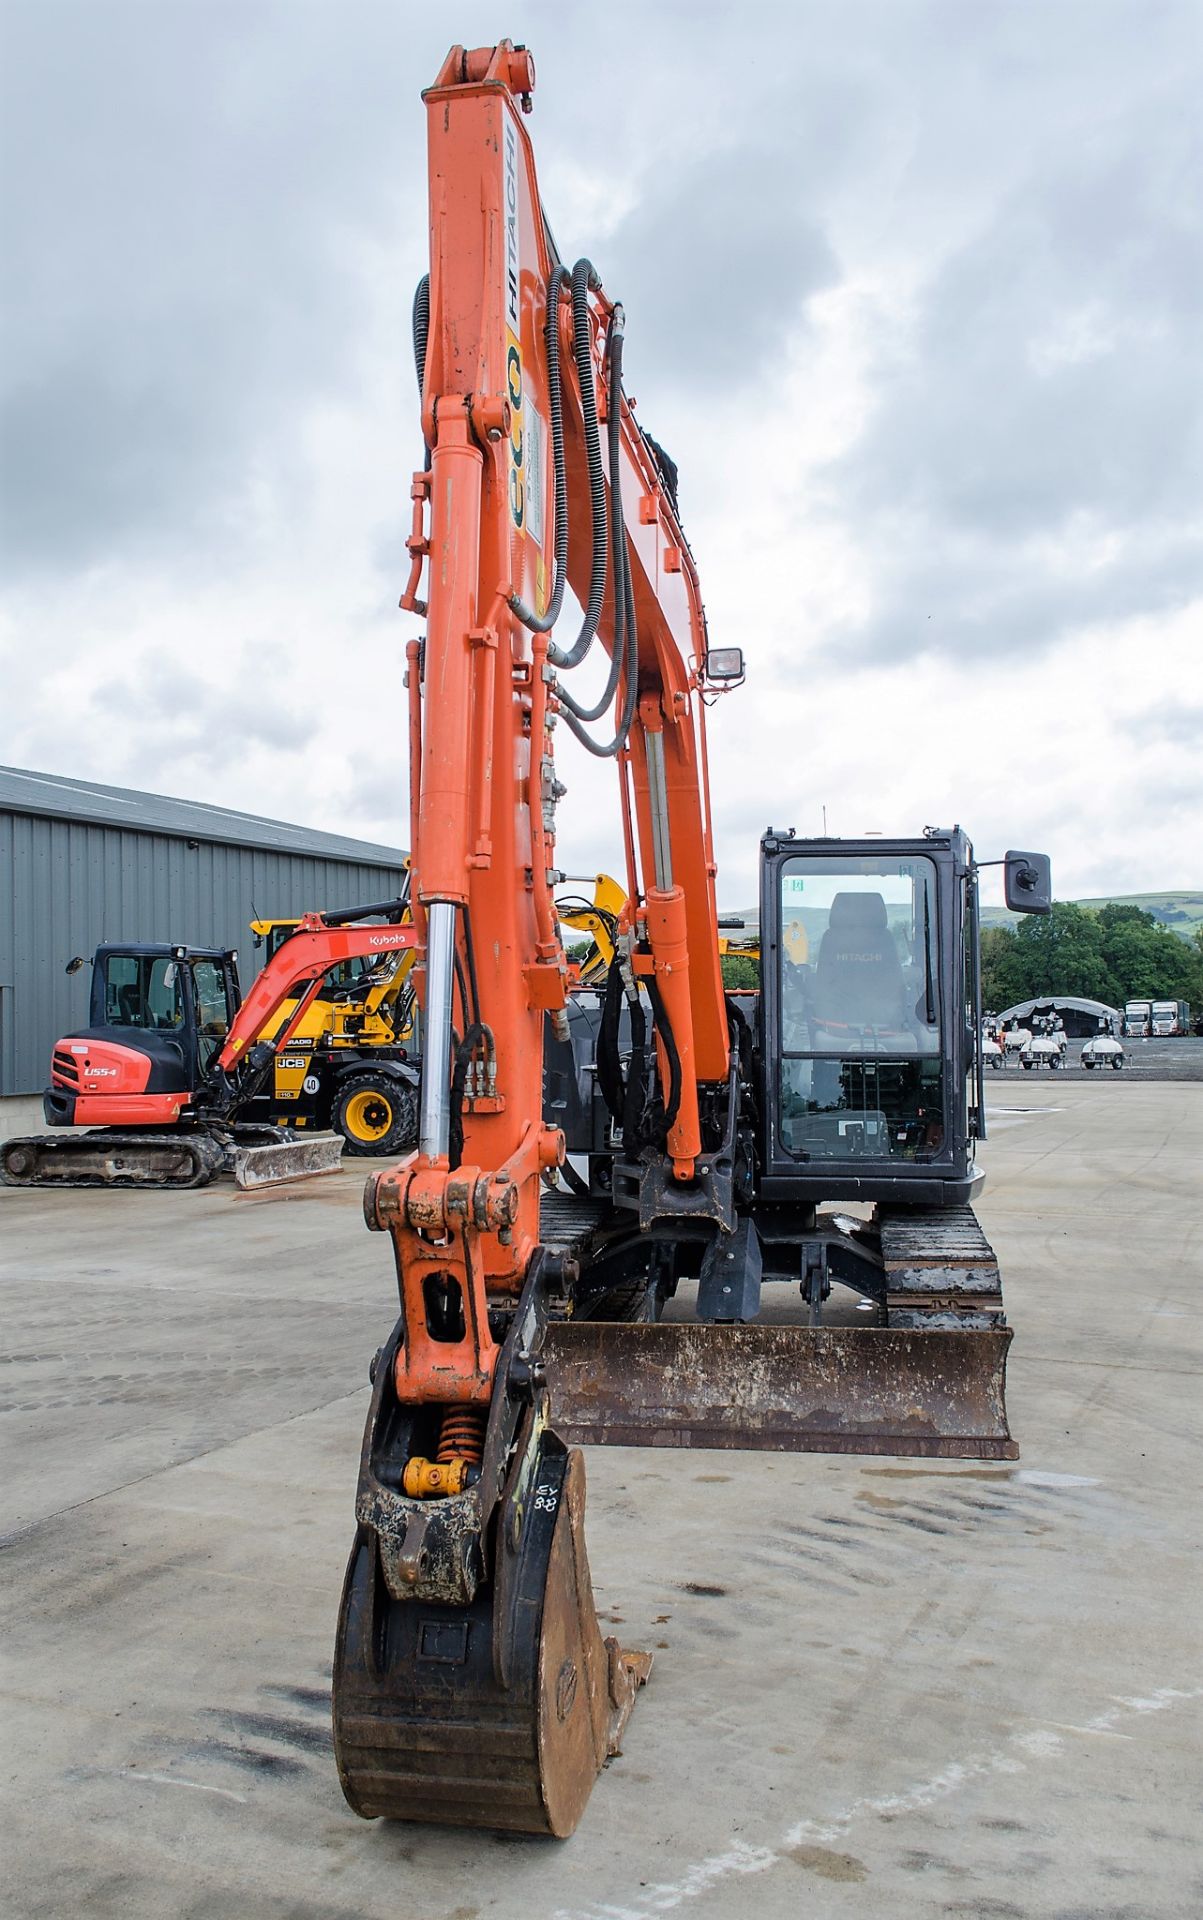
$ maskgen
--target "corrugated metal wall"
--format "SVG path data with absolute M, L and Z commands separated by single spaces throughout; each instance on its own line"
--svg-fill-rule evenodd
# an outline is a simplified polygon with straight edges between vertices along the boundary
M 396 897 L 404 877 L 401 869 L 203 842 L 194 847 L 172 836 L 0 811 L 0 1095 L 39 1092 L 47 1084 L 51 1046 L 61 1033 L 87 1024 L 91 965 L 67 978 L 66 961 L 104 942 L 150 941 L 237 948 L 243 989 L 260 969 L 262 954 L 253 947 L 248 924 L 253 917 L 291 917 L 316 909 L 336 909 Z

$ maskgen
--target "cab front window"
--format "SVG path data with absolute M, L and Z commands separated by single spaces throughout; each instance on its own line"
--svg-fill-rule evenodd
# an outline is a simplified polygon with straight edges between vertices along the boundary
M 178 965 L 171 957 L 130 954 L 109 954 L 105 962 L 105 1021 L 107 1025 L 157 1031 L 171 1031 L 184 1024 L 184 1008 Z
M 842 861 L 802 857 L 782 863 L 781 878 L 780 998 L 782 1041 L 780 1132 L 785 1151 L 802 1158 L 930 1158 L 943 1144 L 943 1080 L 940 1045 L 936 870 L 931 860 L 848 856 Z

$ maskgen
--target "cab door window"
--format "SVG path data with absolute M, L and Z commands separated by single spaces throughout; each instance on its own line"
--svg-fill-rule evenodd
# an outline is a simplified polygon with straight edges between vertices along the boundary
M 228 1032 L 229 1021 L 225 971 L 210 959 L 197 959 L 191 963 L 197 1023 L 199 1064 L 202 1072 L 206 1071 Z

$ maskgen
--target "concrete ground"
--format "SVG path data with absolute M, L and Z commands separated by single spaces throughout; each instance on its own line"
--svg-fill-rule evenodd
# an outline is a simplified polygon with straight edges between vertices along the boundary
M 1117 1081 L 1148 1078 L 1179 1081 L 1203 1081 L 1203 1039 L 1192 1035 L 1165 1038 L 1127 1039 L 1122 1042 L 1125 1051 L 1124 1066 L 1118 1071 L 1083 1068 L 1080 1063 L 1083 1040 L 1071 1038 L 1063 1065 L 1054 1071 L 1058 1076 L 1089 1081 L 1102 1077 Z M 1051 1077 L 1050 1069 L 1033 1067 L 1025 1070 L 1013 1056 L 1002 1068 L 988 1070 L 986 1076 L 988 1089 L 993 1089 L 997 1083 Z
M 661 1914 L 1026 1920 L 1182 1920 L 1203 1910 L 1199 1805 L 1203 1691 L 1198 1577 L 1200 1282 L 1203 1278 L 1203 1086 L 1058 1082 L 1026 1075 L 988 1090 L 998 1113 L 981 1216 L 1001 1255 L 1014 1324 L 1009 1407 L 1024 1456 L 1016 1467 L 797 1456 L 591 1451 L 589 1544 L 601 1612 L 629 1644 L 656 1649 L 656 1671 L 572 1841 L 562 1844 L 358 1821 L 343 1805 L 328 1743 L 330 1656 L 372 1352 L 391 1322 L 394 1297 L 388 1243 L 361 1227 L 359 1167 L 303 1189 L 243 1196 L 226 1187 L 171 1196 L 0 1191 L 8 1390 L 3 1399 L 5 1914 L 152 1920 L 654 1920 Z

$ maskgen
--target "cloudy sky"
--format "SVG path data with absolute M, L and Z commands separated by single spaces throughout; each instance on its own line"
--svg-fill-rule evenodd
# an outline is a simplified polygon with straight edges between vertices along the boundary
M 1061 895 L 1203 885 L 1203 631 L 1200 200 L 1203 9 L 1198 0 L 858 0 L 727 6 L 672 0 L 414 6 L 394 0 L 2 0 L 4 547 L 0 761 L 232 805 L 387 842 L 403 841 L 407 771 L 401 684 L 409 475 L 420 451 L 407 315 L 425 238 L 424 111 L 418 98 L 452 42 L 526 41 L 539 68 L 532 129 L 544 200 L 565 258 L 588 251 L 628 313 L 626 376 L 643 421 L 673 452 L 715 643 L 744 646 L 750 680 L 717 709 L 712 748 L 723 902 L 753 901 L 756 839 L 766 825 L 905 832 L 960 820 L 984 857 L 1014 845 L 1050 850 Z M 620 861 L 606 773 L 568 754 L 561 855 L 577 871 Z

